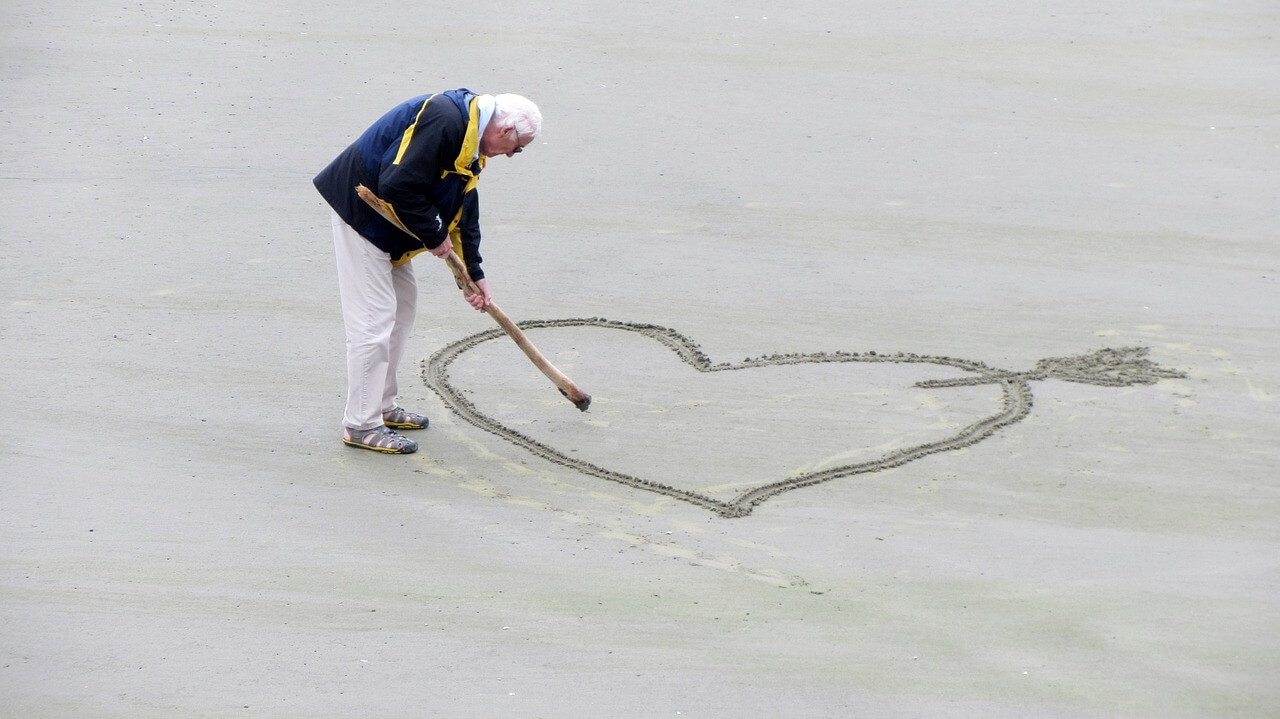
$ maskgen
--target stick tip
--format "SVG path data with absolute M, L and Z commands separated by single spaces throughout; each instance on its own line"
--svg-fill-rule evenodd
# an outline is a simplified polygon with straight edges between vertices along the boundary
M 591 396 L 572 386 L 568 390 L 561 387 L 557 387 L 560 393 L 582 412 L 586 412 L 591 402 Z

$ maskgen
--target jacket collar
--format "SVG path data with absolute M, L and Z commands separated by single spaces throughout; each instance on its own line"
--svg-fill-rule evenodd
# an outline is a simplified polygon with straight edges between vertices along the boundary
M 459 153 L 455 161 L 455 171 L 465 176 L 474 177 L 471 166 L 478 161 L 479 169 L 484 169 L 486 158 L 479 156 L 478 152 L 480 135 L 482 130 L 479 118 L 479 96 L 473 96 L 468 104 L 468 117 L 466 133 Z

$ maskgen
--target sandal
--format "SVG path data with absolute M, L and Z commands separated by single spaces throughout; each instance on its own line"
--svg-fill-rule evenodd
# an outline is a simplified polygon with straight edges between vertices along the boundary
M 354 430 L 350 428 L 344 428 L 343 442 L 350 446 L 388 453 L 409 454 L 417 451 L 418 447 L 416 442 L 399 434 L 385 426 L 379 426 L 366 430 Z
M 386 426 L 398 429 L 423 429 L 427 428 L 429 421 L 427 417 L 423 415 L 407 411 L 397 406 L 391 410 L 383 413 L 383 421 Z

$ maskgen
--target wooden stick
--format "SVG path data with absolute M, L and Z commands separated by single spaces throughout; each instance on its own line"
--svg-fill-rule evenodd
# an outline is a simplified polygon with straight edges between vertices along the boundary
M 543 356 L 518 326 L 494 302 L 489 302 L 484 309 L 513 340 L 540 371 L 553 382 L 561 394 L 571 401 L 580 411 L 587 411 L 592 398 L 580 389 L 565 375 Z M 356 191 L 360 198 L 391 223 L 411 236 L 420 239 L 399 221 L 388 205 L 365 186 L 357 185 Z M 445 259 L 458 284 L 467 294 L 482 295 L 481 290 L 470 277 L 465 264 L 451 248 Z

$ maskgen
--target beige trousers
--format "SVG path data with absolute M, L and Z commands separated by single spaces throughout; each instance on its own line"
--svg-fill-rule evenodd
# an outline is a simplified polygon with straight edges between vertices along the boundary
M 395 266 L 390 261 L 390 256 L 362 237 L 335 212 L 332 219 L 338 278 L 345 333 L 348 382 L 347 399 L 343 422 L 345 426 L 354 430 L 366 430 L 383 424 L 382 413 L 394 409 L 398 387 L 396 372 L 414 322 L 418 295 L 416 279 L 411 261 Z

